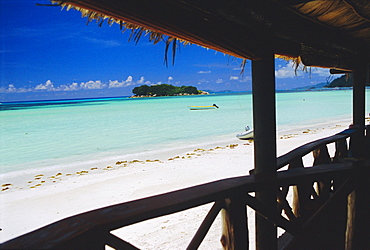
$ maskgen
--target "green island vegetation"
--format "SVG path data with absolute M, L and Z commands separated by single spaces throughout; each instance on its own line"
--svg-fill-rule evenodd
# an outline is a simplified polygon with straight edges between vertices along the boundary
M 132 92 L 135 95 L 131 97 L 147 97 L 164 96 L 168 96 L 189 95 L 193 95 L 208 94 L 208 92 L 202 91 L 193 86 L 182 86 L 180 87 L 174 86 L 170 84 L 160 84 L 156 85 L 152 85 L 150 86 L 146 85 L 142 85 L 133 89 Z

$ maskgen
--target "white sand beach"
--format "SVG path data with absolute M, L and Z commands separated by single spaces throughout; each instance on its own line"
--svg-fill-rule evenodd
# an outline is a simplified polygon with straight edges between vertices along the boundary
M 2 187 L 0 194 L 0 209 L 1 213 L 0 222 L 0 243 L 64 218 L 80 213 L 110 205 L 133 200 L 225 178 L 246 175 L 253 166 L 253 142 L 239 140 L 232 137 L 230 144 L 208 149 L 195 149 L 187 154 L 176 156 L 165 161 L 144 160 L 136 162 L 130 162 L 113 165 L 93 174 L 81 172 L 72 176 L 67 176 L 63 173 L 57 173 L 53 176 L 36 175 L 31 185 L 15 189 L 14 184 Z M 210 204 L 204 206 L 168 216 L 158 218 L 118 230 L 113 233 L 141 249 L 184 249 L 192 238 L 201 222 L 212 205 Z M 344 121 L 292 131 L 288 133 L 278 135 L 278 155 L 281 155 L 301 145 L 314 140 L 333 135 L 347 128 L 351 121 Z M 221 224 L 218 217 L 200 248 L 202 249 L 221 249 L 220 239 L 221 235 Z M 254 226 L 254 211 L 249 210 L 249 225 L 251 246 L 253 250 Z M 311 154 L 303 160 L 309 165 L 312 160 Z M 50 179 L 58 180 L 53 183 Z

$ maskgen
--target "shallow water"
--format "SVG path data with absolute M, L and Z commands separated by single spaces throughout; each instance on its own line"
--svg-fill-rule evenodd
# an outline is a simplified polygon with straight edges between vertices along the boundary
M 19 103 L 2 103 L 0 114 L 0 150 L 2 179 L 20 172 L 52 168 L 57 171 L 69 167 L 78 168 L 87 164 L 97 165 L 108 160 L 140 158 L 144 161 L 148 157 L 167 157 L 174 153 L 193 149 L 209 143 L 214 144 L 229 141 L 247 125 L 252 126 L 252 96 L 248 94 L 229 94 L 226 95 L 190 96 L 134 99 L 128 98 L 116 98 L 58 101 L 25 102 Z M 352 90 L 341 90 L 339 91 L 314 91 L 277 93 L 277 124 L 279 133 L 295 128 L 337 120 L 350 119 L 352 115 Z M 212 105 L 214 102 L 220 109 L 191 111 L 187 106 L 194 105 Z M 369 102 L 366 107 L 366 114 L 370 112 Z M 370 92 L 368 88 L 367 98 Z

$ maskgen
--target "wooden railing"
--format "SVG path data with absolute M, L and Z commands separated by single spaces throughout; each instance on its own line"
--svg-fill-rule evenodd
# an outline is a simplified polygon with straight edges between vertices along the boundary
M 115 205 L 72 216 L 11 240 L 0 245 L 1 249 L 22 248 L 91 249 L 102 249 L 107 245 L 117 249 L 139 249 L 113 234 L 110 231 L 142 221 L 174 213 L 206 204 L 213 203 L 212 207 L 187 247 L 187 249 L 197 249 L 201 243 L 220 211 L 222 211 L 223 231 L 221 238 L 221 242 L 225 249 L 248 249 L 249 242 L 248 235 L 246 206 L 250 207 L 269 220 L 286 231 L 283 237 L 289 238 L 288 244 L 283 247 L 289 249 L 296 249 L 298 244 L 304 243 L 307 249 L 320 245 L 322 250 L 326 244 L 331 244 L 330 249 L 343 249 L 346 243 L 347 207 L 347 198 L 354 188 L 354 180 L 359 171 L 353 171 L 364 165 L 369 165 L 369 161 L 344 160 L 352 155 L 347 145 L 347 139 L 354 134 L 355 130 L 346 130 L 339 134 L 304 145 L 278 158 L 277 170 L 288 165 L 288 170 L 277 172 L 276 176 L 252 175 L 226 179 L 142 199 Z M 278 210 L 268 208 L 253 196 L 253 192 L 263 191 L 266 185 L 276 185 Z M 302 157 L 311 152 L 314 154 L 314 167 L 304 167 Z M 329 143 L 335 143 L 336 148 L 334 157 L 330 157 L 327 148 Z M 287 196 L 290 186 L 294 193 L 293 203 L 289 203 Z

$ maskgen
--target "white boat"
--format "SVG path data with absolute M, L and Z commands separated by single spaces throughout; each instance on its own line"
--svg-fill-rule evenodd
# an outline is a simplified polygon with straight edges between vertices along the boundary
M 246 126 L 245 129 L 246 131 L 240 133 L 236 135 L 236 137 L 242 140 L 253 139 L 254 135 L 253 129 L 249 129 L 251 128 L 248 126 Z
M 213 109 L 220 108 L 215 104 L 214 104 L 210 106 L 188 106 L 190 110 L 202 110 Z

